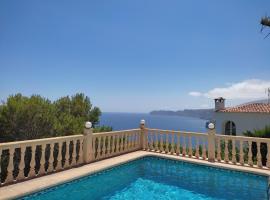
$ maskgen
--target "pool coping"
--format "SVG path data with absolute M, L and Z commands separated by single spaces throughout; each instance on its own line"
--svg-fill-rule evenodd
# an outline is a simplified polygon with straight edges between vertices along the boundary
M 144 151 L 134 151 L 136 152 L 129 153 L 115 157 L 84 165 L 80 167 L 70 169 L 60 172 L 44 176 L 26 181 L 18 183 L 11 185 L 0 187 L 0 200 L 5 199 L 14 199 L 47 189 L 55 186 L 61 184 L 87 176 L 97 172 L 123 164 L 140 158 L 148 156 L 152 156 L 170 159 L 174 160 L 183 161 L 189 163 L 197 164 L 207 166 L 239 171 L 242 172 L 251 173 L 264 176 L 270 176 L 270 171 L 262 169 L 255 168 L 238 165 L 231 165 L 226 163 L 214 162 L 209 162 L 205 160 L 195 159 L 173 155 L 152 152 Z

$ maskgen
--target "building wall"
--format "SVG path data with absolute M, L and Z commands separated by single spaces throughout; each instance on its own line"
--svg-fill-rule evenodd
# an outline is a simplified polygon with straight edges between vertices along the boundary
M 236 135 L 243 135 L 242 133 L 248 130 L 252 131 L 255 129 L 261 129 L 265 127 L 266 125 L 270 125 L 270 114 L 262 113 L 237 113 L 215 112 L 214 117 L 214 118 L 216 122 L 216 130 L 218 134 L 225 134 L 224 126 L 227 121 L 232 121 L 235 123 L 236 127 Z

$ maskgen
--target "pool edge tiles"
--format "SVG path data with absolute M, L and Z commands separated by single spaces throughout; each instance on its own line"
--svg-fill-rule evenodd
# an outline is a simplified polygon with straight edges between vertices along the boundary
M 179 157 L 174 155 L 163 154 L 151 152 L 141 151 L 134 152 L 111 158 L 89 164 L 76 168 L 74 168 L 64 171 L 34 179 L 8 186 L 0 187 L 0 199 L 11 199 L 18 198 L 24 196 L 44 190 L 52 187 L 66 183 L 92 174 L 110 168 L 147 156 L 152 156 L 182 161 L 190 163 L 222 168 L 230 170 L 235 170 L 248 173 L 251 173 L 264 176 L 269 176 L 270 172 L 266 170 L 225 164 L 221 163 L 211 163 L 207 161 L 188 158 Z

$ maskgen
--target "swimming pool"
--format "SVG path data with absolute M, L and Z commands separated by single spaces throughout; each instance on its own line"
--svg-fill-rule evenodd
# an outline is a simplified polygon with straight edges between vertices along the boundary
M 64 184 L 21 198 L 24 199 L 37 199 L 41 200 L 50 199 L 82 199 L 105 199 L 117 200 L 138 199 L 183 199 L 212 200 L 230 199 L 261 200 L 268 199 L 267 193 L 268 183 L 268 177 L 217 168 L 210 167 L 188 163 L 180 161 L 176 161 L 152 156 L 148 156 L 89 176 Z

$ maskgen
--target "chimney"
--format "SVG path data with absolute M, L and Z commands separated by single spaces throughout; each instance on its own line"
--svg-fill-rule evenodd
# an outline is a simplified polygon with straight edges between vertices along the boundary
M 215 111 L 217 111 L 225 109 L 225 99 L 221 97 L 214 99 L 215 103 Z

